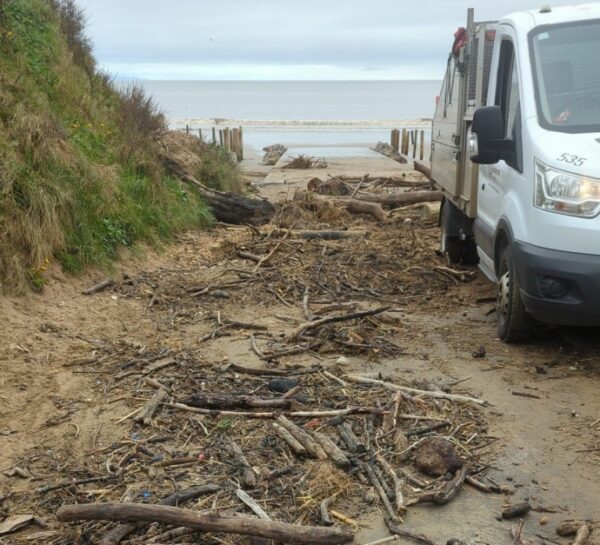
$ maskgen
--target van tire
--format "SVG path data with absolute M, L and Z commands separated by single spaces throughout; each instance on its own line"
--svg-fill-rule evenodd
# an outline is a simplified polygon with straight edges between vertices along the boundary
M 440 219 L 441 235 L 441 253 L 446 254 L 450 264 L 456 264 L 461 263 L 463 255 L 464 248 L 459 236 L 449 235 L 451 220 L 450 215 L 451 213 L 450 206 L 447 201 L 444 201 L 442 206 Z
M 525 308 L 520 295 L 520 288 L 514 264 L 511 245 L 507 245 L 503 251 L 499 262 L 497 289 L 497 330 L 499 338 L 503 341 L 509 343 L 516 343 L 523 342 L 529 339 L 533 330 L 534 321 Z
M 469 237 L 464 243 L 463 263 L 467 265 L 479 265 L 479 256 L 477 250 L 477 246 L 474 237 Z

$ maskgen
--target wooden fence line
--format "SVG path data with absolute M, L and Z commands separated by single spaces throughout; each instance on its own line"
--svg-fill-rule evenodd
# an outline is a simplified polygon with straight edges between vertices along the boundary
M 392 129 L 390 137 L 390 143 L 392 148 L 397 152 L 407 157 L 412 156 L 413 159 L 417 159 L 417 155 L 420 160 L 424 160 L 425 150 L 425 130 L 421 129 L 411 129 L 403 128 L 401 132 L 399 129 Z
M 234 153 L 238 162 L 244 160 L 244 150 L 243 127 L 241 126 L 234 128 L 226 127 L 222 129 L 218 129 L 213 126 L 210 131 L 211 137 L 211 143 Z M 186 134 L 196 135 L 196 130 L 198 138 L 202 141 L 209 143 L 209 138 L 205 139 L 202 128 L 194 129 L 187 123 L 185 129 Z

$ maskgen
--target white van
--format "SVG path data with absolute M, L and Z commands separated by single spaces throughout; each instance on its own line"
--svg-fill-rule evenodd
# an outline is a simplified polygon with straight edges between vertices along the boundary
M 445 194 L 441 217 L 442 248 L 452 262 L 478 263 L 485 275 L 497 285 L 498 335 L 508 343 L 526 339 L 534 319 L 549 323 L 568 325 L 600 325 L 600 3 L 575 6 L 545 8 L 508 15 L 498 22 L 475 22 L 469 9 L 467 28 L 457 32 L 433 123 L 432 144 L 432 179 Z

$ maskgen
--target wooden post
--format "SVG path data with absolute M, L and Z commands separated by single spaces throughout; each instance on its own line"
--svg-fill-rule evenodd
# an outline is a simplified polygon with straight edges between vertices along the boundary
M 190 128 L 189 124 L 186 124 L 186 133 L 189 134 L 190 134 Z
M 231 150 L 231 147 L 230 130 L 228 126 L 226 129 L 225 127 L 224 133 L 225 149 L 229 150 L 227 151 Z
M 244 161 L 244 152 L 243 145 L 244 147 L 243 140 L 243 128 L 241 125 L 239 128 L 239 145 L 240 157 L 240 161 Z
M 407 130 L 408 129 L 404 128 L 402 130 L 402 146 L 401 153 L 405 155 L 407 155 Z
M 420 132 L 421 139 L 420 146 L 420 160 L 423 160 L 424 158 L 425 135 L 425 131 L 423 130 L 422 130 Z
M 413 147 L 413 151 L 412 156 L 414 160 L 416 158 L 417 148 L 417 140 L 418 134 L 417 130 L 412 130 L 411 133 L 411 139 Z
M 224 147 L 225 145 L 224 131 L 221 128 L 219 131 L 219 143 L 220 147 Z
M 202 129 L 200 128 L 198 129 L 199 139 L 202 143 L 203 141 Z
M 214 126 L 212 128 L 212 141 L 215 146 L 217 141 L 216 136 L 216 130 Z

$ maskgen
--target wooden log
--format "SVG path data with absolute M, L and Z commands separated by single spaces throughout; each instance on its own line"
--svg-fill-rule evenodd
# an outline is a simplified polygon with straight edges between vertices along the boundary
M 332 461 L 339 467 L 343 469 L 347 469 L 350 467 L 351 463 L 347 456 L 343 452 L 334 441 L 324 434 L 317 432 L 313 432 L 312 434 Z
M 423 174 L 430 180 L 431 180 L 431 167 L 429 163 L 424 161 L 419 161 L 415 160 L 413 164 L 413 168 L 417 171 L 422 173 Z
M 352 454 L 360 454 L 366 452 L 366 447 L 362 444 L 358 438 L 354 433 L 352 429 L 352 425 L 348 422 L 345 422 L 340 425 L 337 428 L 338 433 Z
M 210 394 L 212 393 L 197 393 L 184 400 L 183 403 L 189 406 L 194 407 L 214 409 L 224 409 L 228 410 L 235 409 L 270 408 L 288 409 L 291 405 L 291 401 L 279 398 L 271 399 L 266 399 L 256 398 L 252 396 L 244 395 Z
M 345 207 L 348 212 L 352 214 L 360 214 L 369 215 L 381 222 L 386 221 L 387 215 L 378 203 L 372 203 L 355 199 L 351 199 L 345 203 Z
M 286 418 L 286 417 L 282 415 L 277 418 L 277 423 L 287 430 L 306 450 L 310 456 L 320 460 L 327 460 L 328 456 L 321 446 L 313 438 L 309 433 L 303 430 Z
M 196 486 L 177 492 L 162 499 L 158 505 L 171 506 L 177 506 L 185 502 L 199 497 L 203 495 L 210 494 L 218 491 L 222 488 L 219 485 L 209 484 L 208 485 Z M 128 522 L 117 526 L 104 535 L 98 545 L 117 545 L 130 534 L 135 531 L 145 527 L 149 523 L 143 522 Z
M 274 205 L 265 199 L 256 199 L 247 197 L 231 192 L 218 191 L 207 187 L 186 171 L 170 157 L 163 155 L 162 160 L 171 173 L 194 188 L 206 202 L 217 220 L 231 224 L 244 224 L 248 223 L 256 225 L 267 223 L 274 217 L 276 209 Z
M 228 437 L 227 445 L 228 449 L 232 456 L 236 465 L 238 465 L 242 472 L 242 484 L 248 488 L 255 488 L 257 483 L 256 475 L 252 467 L 246 458 L 240 446 L 232 439 Z
M 307 452 L 303 445 L 298 441 L 283 427 L 277 423 L 273 423 L 273 428 L 276 432 L 288 445 L 294 453 L 298 455 L 305 456 Z
M 300 202 L 309 203 L 317 208 L 323 206 L 327 203 L 345 209 L 352 214 L 362 214 L 369 215 L 380 221 L 386 220 L 386 214 L 378 203 L 372 203 L 362 200 L 347 198 L 333 198 L 301 190 L 295 192 L 293 200 Z
M 143 409 L 134 417 L 134 421 L 148 426 L 151 422 L 154 414 L 162 402 L 167 398 L 168 394 L 166 389 L 161 388 L 156 391 L 154 395 Z
M 423 190 L 425 191 L 403 192 L 398 192 L 385 195 L 373 195 L 363 194 L 358 197 L 358 199 L 363 201 L 381 204 L 384 208 L 397 208 L 411 204 L 426 202 L 434 202 L 441 201 L 443 197 L 443 193 L 440 191 L 431 191 Z
M 114 280 L 107 279 L 96 284 L 82 291 L 82 294 L 87 295 L 91 295 L 99 292 L 105 289 L 114 285 Z
M 291 542 L 312 545 L 340 545 L 352 541 L 354 537 L 353 533 L 343 529 L 306 526 L 302 526 L 253 518 L 212 514 L 201 514 L 193 511 L 172 507 L 136 504 L 108 504 L 69 505 L 58 508 L 57 517 L 60 522 L 72 522 L 82 520 L 105 520 L 154 522 L 191 528 L 206 532 L 223 533 L 245 535 L 270 539 L 285 543 Z

